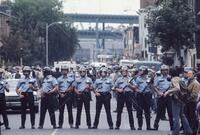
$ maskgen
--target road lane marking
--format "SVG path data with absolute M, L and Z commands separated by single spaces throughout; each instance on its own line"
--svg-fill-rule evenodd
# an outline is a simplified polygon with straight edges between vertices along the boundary
M 57 129 L 54 129 L 52 133 L 50 134 L 52 135 L 56 135 Z

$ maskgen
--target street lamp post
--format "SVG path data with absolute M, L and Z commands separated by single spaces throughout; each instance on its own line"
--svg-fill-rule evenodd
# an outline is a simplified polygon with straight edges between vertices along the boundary
M 20 65 L 22 68 L 23 64 L 23 48 L 20 48 Z
M 54 22 L 50 24 L 46 23 L 46 50 L 45 48 L 46 56 L 46 66 L 50 65 L 49 64 L 49 57 L 48 59 L 49 54 L 48 49 L 49 48 L 48 45 L 48 31 L 50 26 L 51 28 L 51 26 L 56 24 L 60 24 L 63 22 Z
M 48 30 L 49 26 L 50 25 L 46 24 L 46 66 L 48 66 Z

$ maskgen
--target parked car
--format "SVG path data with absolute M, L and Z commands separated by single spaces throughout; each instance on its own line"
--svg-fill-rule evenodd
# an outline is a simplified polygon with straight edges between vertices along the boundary
M 8 82 L 10 92 L 9 90 L 9 92 L 5 92 L 6 100 L 7 111 L 19 111 L 21 110 L 21 106 L 20 108 L 21 104 L 20 99 L 16 92 L 16 87 L 19 80 L 20 79 L 9 79 L 5 80 Z M 38 92 L 35 92 L 34 90 L 34 104 L 36 113 L 38 113 L 39 109 L 39 102 L 40 98 Z M 28 104 L 27 106 L 27 112 L 29 109 Z

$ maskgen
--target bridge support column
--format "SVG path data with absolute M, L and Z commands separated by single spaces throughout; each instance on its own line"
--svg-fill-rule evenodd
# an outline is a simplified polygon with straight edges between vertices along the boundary
M 95 54 L 94 58 L 95 56 L 94 61 L 97 61 L 97 57 L 99 48 L 100 48 L 99 41 L 99 30 L 98 26 L 99 22 L 99 19 L 96 19 L 96 44 L 94 52 L 95 50 Z

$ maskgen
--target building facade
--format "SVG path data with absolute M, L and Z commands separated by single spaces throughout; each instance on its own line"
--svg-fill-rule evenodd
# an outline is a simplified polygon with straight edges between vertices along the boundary
M 196 33 L 195 37 L 195 41 L 197 56 L 196 62 L 198 67 L 200 67 L 200 32 L 199 32 L 197 33 Z M 196 20 L 198 25 L 200 25 L 200 0 L 192 0 L 193 2 L 192 1 L 194 12 L 195 10 Z
M 126 59 L 132 59 L 137 58 L 137 49 L 136 47 L 139 43 L 139 27 L 137 26 L 132 26 L 130 27 L 129 27 L 125 30 L 124 35 L 124 55 Z
M 124 43 L 122 39 L 106 39 L 105 42 L 105 48 L 103 49 L 96 49 L 95 47 L 96 43 L 96 39 L 87 39 L 79 38 L 79 42 L 80 48 L 76 50 L 75 55 L 74 53 L 73 59 L 74 61 L 83 62 L 94 62 L 95 60 L 95 54 L 97 54 L 97 60 L 100 54 L 101 55 L 112 55 L 113 57 L 113 61 L 117 59 L 117 60 L 122 58 L 123 55 Z
M 10 29 L 8 24 L 9 18 L 9 14 L 5 13 L 0 11 L 0 42 L 2 38 L 2 37 L 7 36 L 9 35 Z
M 139 19 L 139 43 L 141 47 L 141 51 L 140 54 L 142 55 L 142 59 L 145 60 L 151 61 L 155 60 L 159 60 L 162 54 L 161 52 L 161 48 L 160 46 L 158 47 L 152 47 L 150 43 L 149 42 L 148 35 L 148 31 L 147 27 L 148 27 L 145 21 L 148 16 L 147 12 L 146 11 L 147 8 L 150 9 L 154 7 L 158 1 L 159 0 L 141 0 L 141 5 Z
M 158 0 L 140 0 L 140 8 L 146 8 L 146 7 L 155 5 Z

